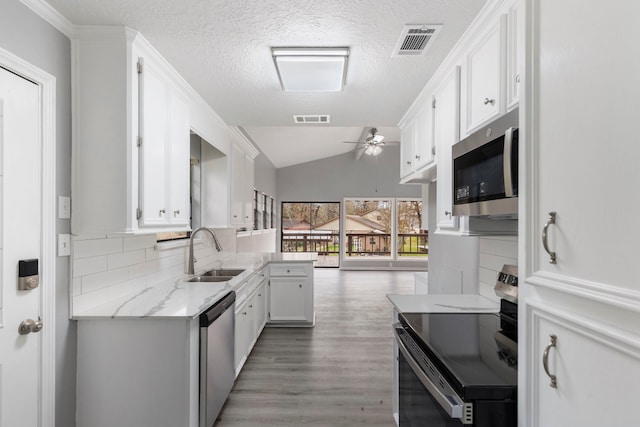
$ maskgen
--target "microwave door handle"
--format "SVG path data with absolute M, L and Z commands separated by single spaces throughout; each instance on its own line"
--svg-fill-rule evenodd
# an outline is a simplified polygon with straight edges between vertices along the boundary
M 512 168 L 512 152 L 513 132 L 514 128 L 512 127 L 505 130 L 504 140 L 503 163 L 504 184 L 505 188 L 505 197 L 513 197 L 514 195 L 513 189 Z
M 401 340 L 397 331 L 399 328 L 394 325 L 393 332 L 399 351 L 401 351 L 412 371 L 418 378 L 427 390 L 439 404 L 442 408 L 451 418 L 462 419 L 463 415 L 464 403 L 458 396 L 452 395 L 446 395 L 441 392 L 436 385 L 432 382 L 413 358 L 404 344 Z

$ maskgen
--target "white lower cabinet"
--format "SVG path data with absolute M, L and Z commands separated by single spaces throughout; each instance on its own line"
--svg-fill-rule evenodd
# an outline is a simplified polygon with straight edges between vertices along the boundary
M 313 262 L 291 264 L 277 263 L 270 266 L 268 321 L 270 325 L 305 326 L 313 326 L 315 321 L 314 304 L 313 273 Z
M 527 305 L 528 330 L 526 335 L 531 337 L 531 350 L 526 375 L 531 382 L 527 388 L 531 391 L 526 404 L 528 409 L 526 425 L 530 427 L 554 427 L 575 426 L 590 427 L 613 426 L 640 426 L 640 412 L 634 410 L 640 390 L 640 337 L 592 319 L 574 315 L 558 308 L 552 309 L 547 305 Z M 552 384 L 552 374 L 556 383 Z
M 238 375 L 264 327 L 266 322 L 266 289 L 267 283 L 266 268 L 263 268 L 236 292 L 235 327 L 235 334 L 234 338 L 235 346 L 234 350 L 235 372 L 236 376 Z

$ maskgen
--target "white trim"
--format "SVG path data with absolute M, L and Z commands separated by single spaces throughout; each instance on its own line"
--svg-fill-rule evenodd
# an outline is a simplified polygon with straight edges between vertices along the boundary
M 35 13 L 69 38 L 73 38 L 75 34 L 75 26 L 67 19 L 44 0 L 20 0 L 23 4 Z
M 56 208 L 55 196 L 56 182 L 56 109 L 56 81 L 55 77 L 21 59 L 10 52 L 0 48 L 0 64 L 14 72 L 25 77 L 39 85 L 41 98 L 40 110 L 41 116 L 41 142 L 42 170 L 41 183 L 42 205 L 41 219 L 42 223 L 41 284 L 41 317 L 45 326 L 40 333 L 42 342 L 40 367 L 42 375 L 39 400 L 40 404 L 40 426 L 45 427 L 53 427 L 55 423 L 55 281 L 55 259 L 56 238 L 55 234 Z

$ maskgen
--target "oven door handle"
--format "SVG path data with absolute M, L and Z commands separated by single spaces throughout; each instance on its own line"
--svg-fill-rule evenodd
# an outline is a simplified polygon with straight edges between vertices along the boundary
M 441 392 L 436 385 L 432 382 L 413 358 L 404 344 L 401 340 L 397 331 L 399 328 L 394 324 L 393 331 L 398 348 L 401 351 L 412 370 L 431 395 L 432 395 L 442 408 L 451 418 L 462 419 L 463 417 L 464 402 L 457 395 L 446 395 Z

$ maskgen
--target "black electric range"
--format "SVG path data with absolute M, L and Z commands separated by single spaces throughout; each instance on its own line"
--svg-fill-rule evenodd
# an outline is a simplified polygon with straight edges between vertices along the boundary
M 483 427 L 515 427 L 517 423 L 517 277 L 512 274 L 515 267 L 505 266 L 499 277 L 496 292 L 502 297 L 500 313 L 400 313 L 394 331 L 398 347 L 399 385 L 399 427 L 423 426 L 436 427 L 462 426 Z

